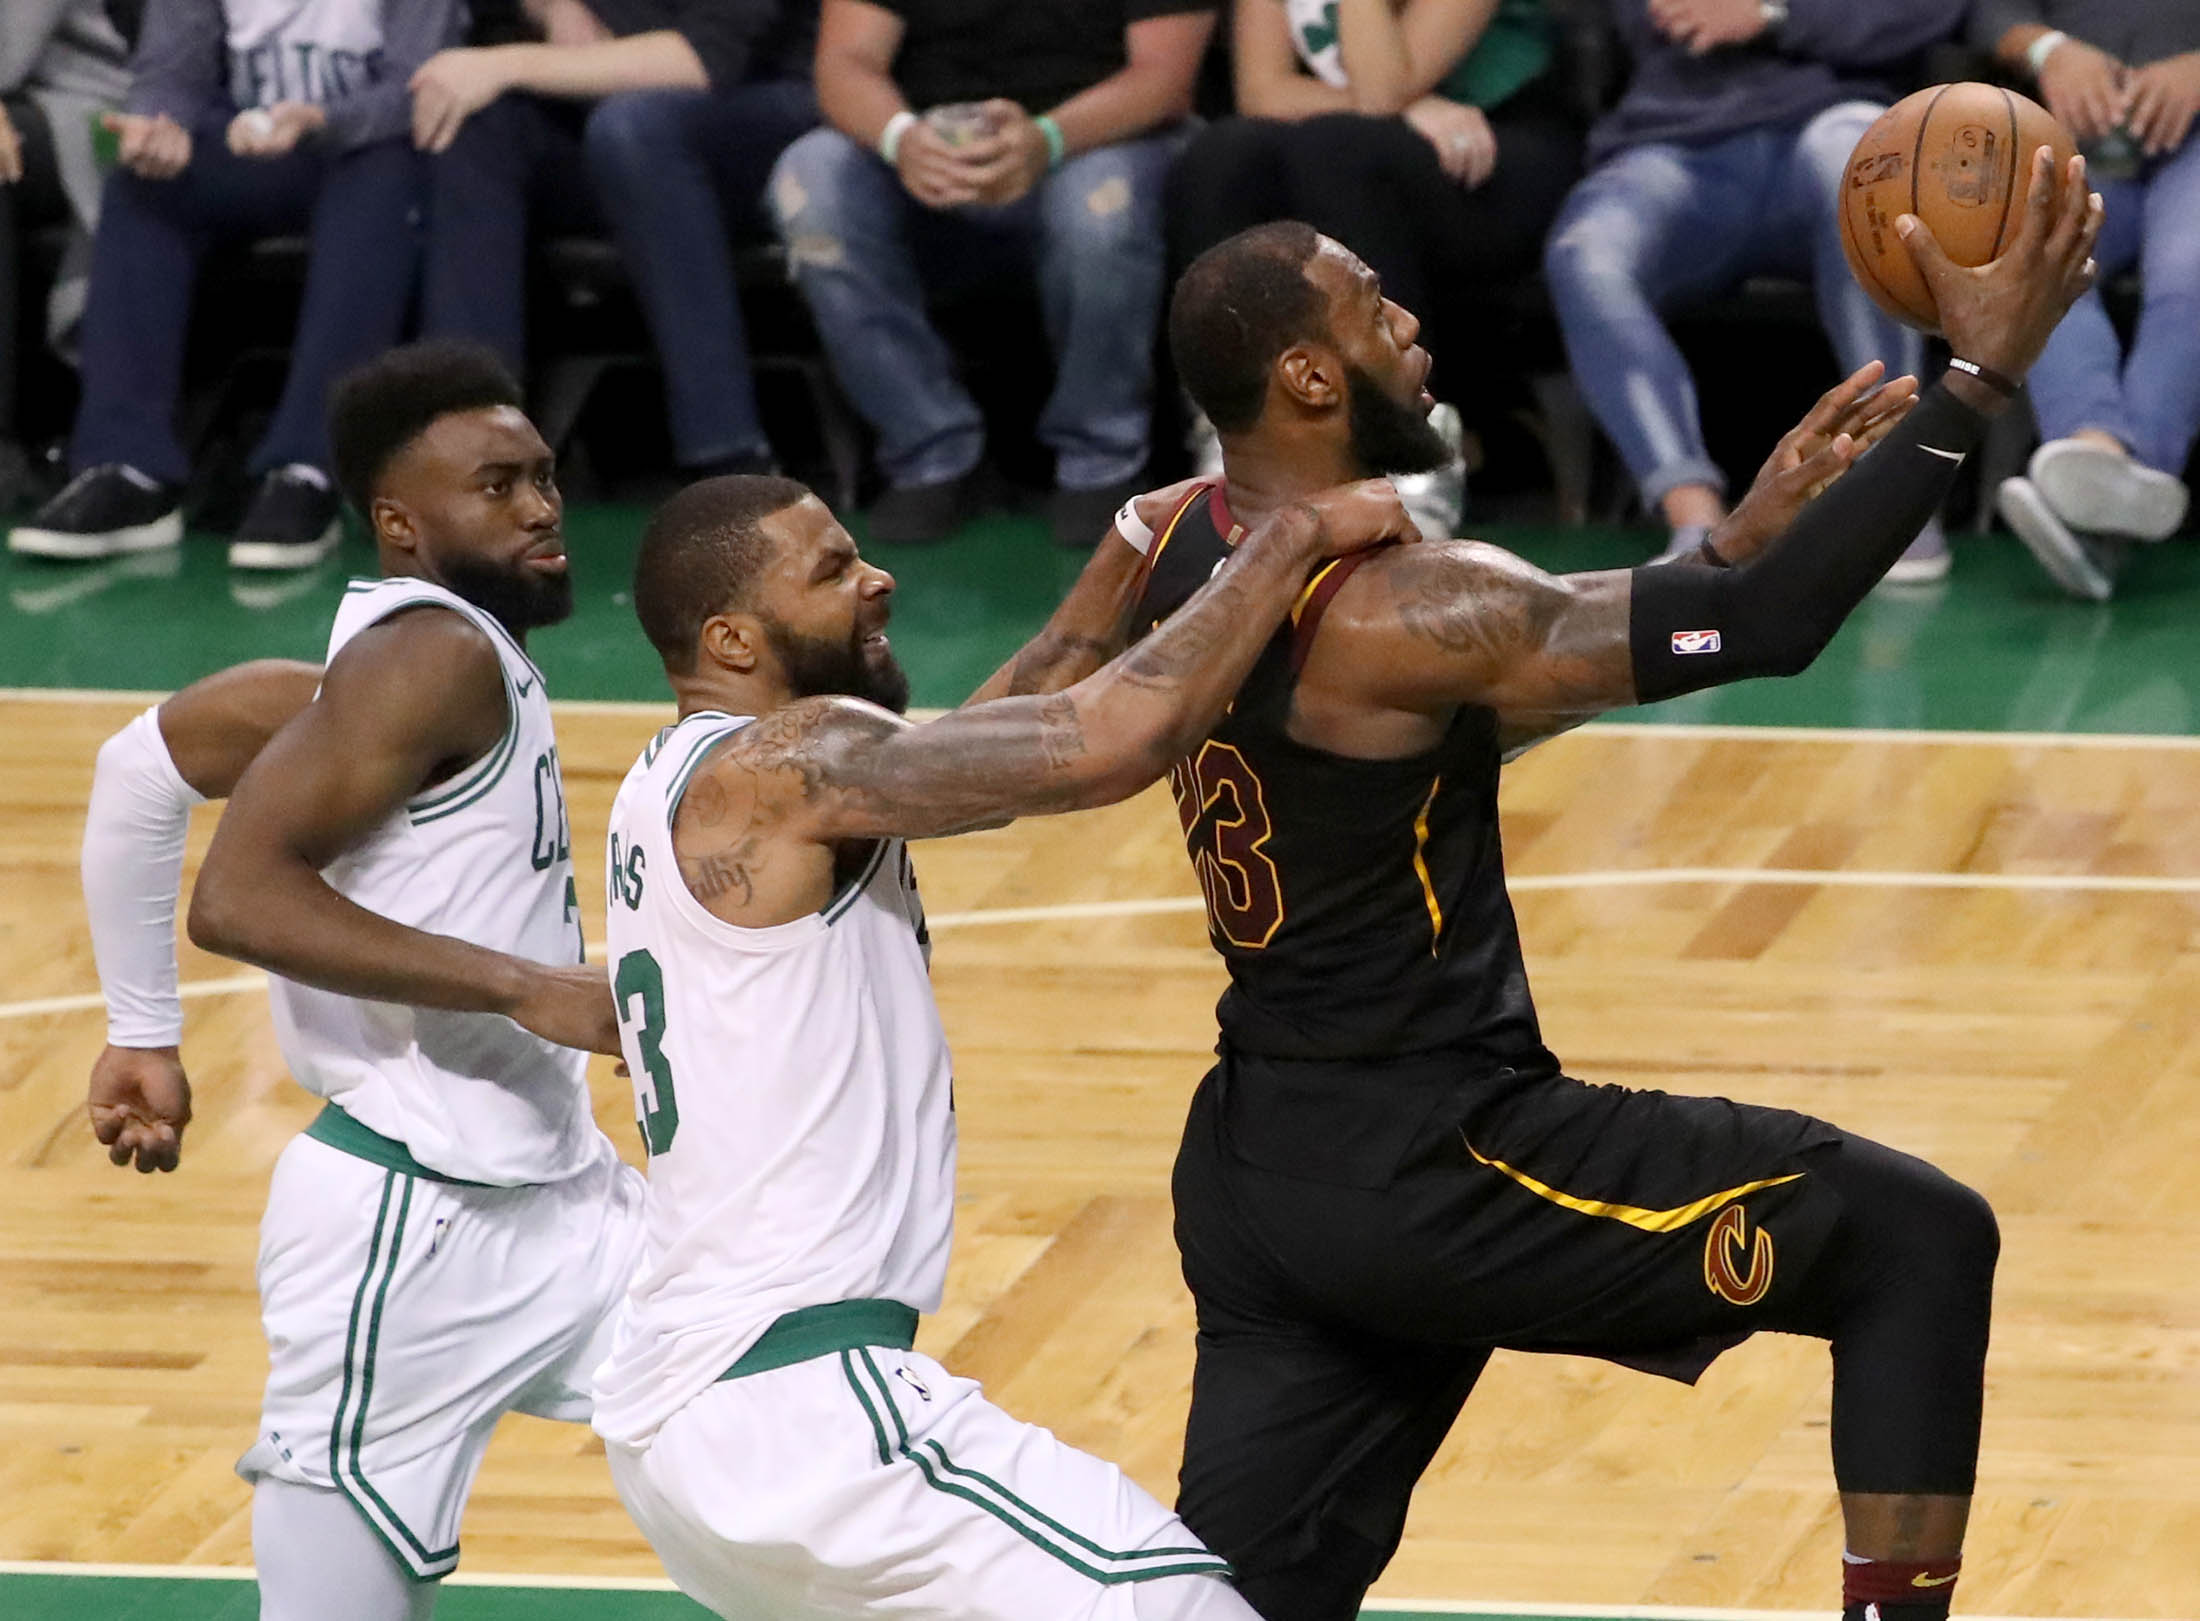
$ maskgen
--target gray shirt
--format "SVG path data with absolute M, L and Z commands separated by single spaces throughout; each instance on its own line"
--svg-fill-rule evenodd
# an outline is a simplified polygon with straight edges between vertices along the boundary
M 209 117 L 237 111 L 231 91 L 227 20 L 222 0 L 148 0 L 133 65 L 134 79 L 126 107 L 135 114 L 165 113 L 190 129 Z M 411 128 L 409 81 L 414 71 L 437 51 L 459 42 L 460 12 L 457 0 L 360 0 L 361 5 L 380 5 L 382 44 L 355 78 L 347 74 L 340 89 L 319 99 L 328 116 L 327 142 L 346 150 L 380 140 L 406 136 Z
M 1992 52 L 2010 29 L 2028 23 L 2058 29 L 2135 67 L 2200 49 L 2200 0 L 1973 0 L 1969 38 L 1978 48 Z

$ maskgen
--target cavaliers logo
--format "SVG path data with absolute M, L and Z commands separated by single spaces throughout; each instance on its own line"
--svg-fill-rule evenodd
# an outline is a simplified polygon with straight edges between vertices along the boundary
M 1730 1204 L 1720 1211 L 1708 1232 L 1704 1255 L 1704 1281 L 1709 1291 L 1735 1306 L 1746 1307 L 1759 1302 L 1769 1290 L 1774 1274 L 1774 1245 L 1770 1234 L 1761 1227 L 1750 1230 L 1741 1204 Z

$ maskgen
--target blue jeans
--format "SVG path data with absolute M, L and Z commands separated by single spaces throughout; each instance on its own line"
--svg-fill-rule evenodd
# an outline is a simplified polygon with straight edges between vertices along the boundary
M 729 227 L 748 224 L 751 235 L 769 230 L 758 207 L 773 165 L 787 145 L 819 122 L 815 93 L 807 79 L 748 83 L 719 91 L 660 90 L 617 94 L 596 105 L 583 131 L 585 155 L 599 203 L 608 217 L 653 337 L 666 384 L 668 417 L 677 461 L 691 467 L 728 457 L 769 455 L 751 378 L 746 331 L 736 291 Z
M 105 184 L 82 337 L 83 396 L 70 448 L 71 469 L 121 461 L 169 484 L 187 480 L 191 464 L 171 422 L 178 398 L 195 280 L 205 252 L 218 237 L 250 238 L 310 228 L 311 256 L 285 387 L 273 419 L 247 465 L 254 475 L 297 461 L 329 470 L 326 401 L 334 380 L 390 348 L 399 338 L 418 270 L 419 165 L 408 141 L 387 141 L 336 154 L 311 141 L 279 160 L 235 157 L 225 146 L 226 119 L 210 119 L 194 129 L 191 164 L 173 180 L 146 180 L 119 168 Z
M 1154 339 L 1164 291 L 1163 191 L 1166 174 L 1188 133 L 1181 129 L 1110 145 L 1071 158 L 1014 205 L 934 211 L 914 200 L 879 156 L 832 128 L 820 128 L 790 145 L 775 170 L 771 198 L 795 273 L 835 372 L 878 436 L 880 465 L 892 485 L 930 484 L 961 476 L 975 467 L 984 452 L 982 415 L 956 377 L 953 356 L 926 317 L 926 292 L 970 284 L 1005 261 L 1034 268 L 1057 373 L 1037 434 L 1057 455 L 1057 483 L 1068 490 L 1097 488 L 1136 477 L 1148 456 Z
M 2053 440 L 2085 427 L 2113 433 L 2141 463 L 2180 477 L 2200 431 L 2200 132 L 2133 180 L 2092 180 L 2105 202 L 2105 218 L 2094 254 L 2104 278 L 2139 263 L 2143 285 L 2140 319 L 2128 357 L 2124 354 L 2097 290 L 2087 293 L 2062 321 L 2030 373 L 2029 391 L 2043 436 Z
M 1881 108 L 1853 101 L 1827 110 L 1803 125 L 1753 130 L 1706 145 L 1652 144 L 1622 150 L 1589 174 L 1570 195 L 1546 244 L 1545 269 L 1572 369 L 1600 425 L 1617 446 L 1649 509 L 1674 488 L 1697 483 L 1723 489 L 1725 480 L 1705 450 L 1692 378 L 1659 313 L 1677 301 L 1712 297 L 1754 274 L 1786 274 L 1811 280 L 1821 324 L 1845 372 L 1879 358 L 1892 375 L 1918 371 L 1922 338 L 1878 311 L 1852 277 L 1840 246 L 1835 203 L 1849 153 Z

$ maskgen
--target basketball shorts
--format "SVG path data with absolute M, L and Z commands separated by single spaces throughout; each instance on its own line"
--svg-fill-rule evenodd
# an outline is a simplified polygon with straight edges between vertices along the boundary
M 1841 1200 L 1811 1170 L 1812 1153 L 1845 1140 L 1837 1129 L 1807 1116 L 1716 1099 L 1584 1084 L 1558 1074 L 1486 1073 L 1451 1057 L 1361 1067 L 1226 1057 L 1196 1094 L 1174 1175 L 1177 1238 L 1198 1314 L 1198 1351 L 1179 1506 L 1187 1522 L 1251 1578 L 1313 1556 L 1327 1522 L 1386 1552 L 1396 1544 L 1410 1494 L 1494 1348 L 1585 1354 L 1693 1382 L 1716 1355 L 1762 1328 L 1811 1329 L 1811 1268 L 1841 1215 Z
M 1132 1618 L 1250 1615 L 1227 1585 L 1228 1568 L 1171 1513 L 1117 1469 L 992 1406 L 977 1384 L 908 1349 L 855 1347 L 715 1383 L 670 1418 L 646 1447 L 609 1446 L 610 1468 L 620 1497 L 682 1590 L 723 1617 L 780 1621 L 872 1615 L 964 1621 L 1128 1621 Z
M 416 1579 L 434 1579 L 456 1568 L 462 1509 L 498 1418 L 508 1410 L 581 1423 L 590 1417 L 589 1376 L 608 1348 L 609 1321 L 639 1260 L 644 1180 L 608 1150 L 584 1172 L 556 1184 L 503 1188 L 452 1183 L 393 1169 L 301 1134 L 278 1159 L 262 1224 L 257 1271 L 270 1366 L 258 1439 L 237 1466 L 248 1481 L 264 1475 L 343 1492 Z

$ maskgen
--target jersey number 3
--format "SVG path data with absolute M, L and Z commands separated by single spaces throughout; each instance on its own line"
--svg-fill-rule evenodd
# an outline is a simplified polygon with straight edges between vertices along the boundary
M 620 1023 L 632 1034 L 643 1061 L 632 1077 L 638 1121 L 649 1155 L 664 1155 L 672 1144 L 680 1121 L 672 1068 L 661 1047 L 665 1029 L 665 994 L 661 968 L 649 950 L 633 950 L 618 961 L 613 983 Z M 640 1003 L 640 1023 L 635 1022 L 634 1003 Z
M 1284 919 L 1284 906 L 1278 869 L 1265 848 L 1273 832 L 1260 779 L 1242 753 L 1232 745 L 1209 739 L 1194 756 L 1178 762 L 1169 775 L 1191 859 L 1201 883 L 1213 929 L 1226 943 L 1247 950 L 1265 949 Z

